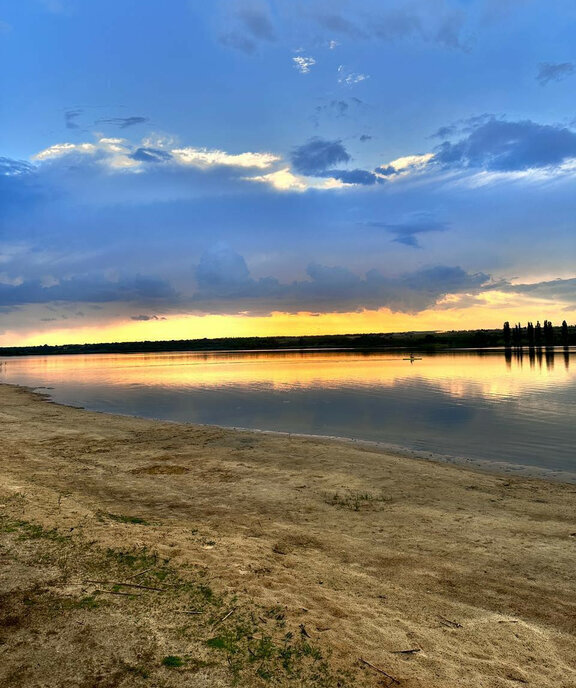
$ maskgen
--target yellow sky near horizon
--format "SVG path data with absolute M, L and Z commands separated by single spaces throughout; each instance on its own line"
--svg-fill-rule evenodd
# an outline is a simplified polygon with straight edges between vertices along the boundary
M 80 321 L 71 319 L 48 323 L 34 330 L 6 331 L 0 335 L 0 346 L 26 346 L 129 341 L 150 341 L 229 337 L 264 336 L 295 336 L 354 333 L 422 331 L 434 331 L 499 328 L 506 319 L 512 323 L 550 319 L 557 325 L 568 315 L 562 311 L 563 304 L 557 304 L 553 312 L 549 303 L 523 297 L 511 300 L 509 294 L 491 292 L 482 295 L 471 307 L 458 308 L 448 299 L 442 308 L 430 309 L 417 314 L 393 313 L 387 309 L 344 313 L 289 313 L 275 312 L 268 316 L 236 315 L 202 315 L 180 314 L 167 315 L 165 319 L 156 319 L 137 321 L 125 316 L 116 315 L 92 325 L 78 326 Z

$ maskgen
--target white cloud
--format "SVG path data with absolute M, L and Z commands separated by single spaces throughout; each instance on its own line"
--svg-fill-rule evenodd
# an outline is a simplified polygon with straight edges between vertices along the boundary
M 94 154 L 97 150 L 96 144 L 86 143 L 75 144 L 71 143 L 61 143 L 59 144 L 55 144 L 33 156 L 32 159 L 42 161 L 62 157 L 62 156 L 74 153 L 87 154 Z
M 181 164 L 202 167 L 208 167 L 222 165 L 227 166 L 244 167 L 248 168 L 252 167 L 264 169 L 270 167 L 273 163 L 279 161 L 280 157 L 271 153 L 261 153 L 249 152 L 237 154 L 230 154 L 220 150 L 203 148 L 186 147 L 184 148 L 174 149 L 170 151 L 175 160 Z
M 339 75 L 338 79 L 338 83 L 345 84 L 349 86 L 357 84 L 369 79 L 370 77 L 369 75 L 352 71 L 344 65 L 339 65 L 338 70 Z
M 289 166 L 268 174 L 252 177 L 244 177 L 248 181 L 253 181 L 267 184 L 280 191 L 302 192 L 311 188 L 320 189 L 330 189 L 341 188 L 345 186 L 341 181 L 331 178 L 320 181 L 316 180 L 312 181 L 308 178 L 291 173 Z
M 113 170 L 130 170 L 136 172 L 143 170 L 146 162 L 134 155 L 139 147 L 121 138 L 101 137 L 94 143 L 62 143 L 56 144 L 36 154 L 32 159 L 39 162 L 52 161 L 69 155 L 78 154 L 95 157 L 103 167 Z M 242 168 L 250 168 L 267 169 L 274 163 L 280 160 L 280 156 L 266 152 L 246 152 L 238 154 L 230 154 L 222 150 L 190 147 L 172 148 L 168 147 L 174 143 L 168 139 L 163 142 L 167 145 L 160 146 L 157 138 L 154 142 L 158 148 L 166 153 L 166 157 L 174 164 L 184 166 L 192 166 L 200 168 L 206 168 L 216 166 L 228 166 Z M 143 143 L 147 144 L 150 140 L 146 139 Z
M 305 74 L 309 73 L 312 66 L 316 64 L 316 60 L 312 57 L 297 56 L 292 58 L 295 67 L 300 73 Z

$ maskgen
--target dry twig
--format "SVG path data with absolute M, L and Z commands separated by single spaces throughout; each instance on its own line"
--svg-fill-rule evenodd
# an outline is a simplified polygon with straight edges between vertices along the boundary
M 359 661 L 368 666 L 389 679 L 394 683 L 399 685 L 400 681 L 383 670 L 370 662 L 361 657 Z

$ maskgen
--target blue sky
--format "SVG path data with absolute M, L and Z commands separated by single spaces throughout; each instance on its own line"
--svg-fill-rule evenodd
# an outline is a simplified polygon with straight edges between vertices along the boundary
M 376 331 L 500 326 L 502 319 L 571 319 L 576 305 L 575 236 L 576 114 L 576 5 L 566 0 L 434 0 L 394 1 L 194 0 L 21 0 L 17 3 L 0 0 L 0 57 L 2 64 L 0 199 L 0 343 L 50 342 L 329 331 L 340 330 Z

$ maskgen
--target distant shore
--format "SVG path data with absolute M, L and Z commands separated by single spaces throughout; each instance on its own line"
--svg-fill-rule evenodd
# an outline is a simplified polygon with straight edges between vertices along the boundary
M 176 568 L 201 567 L 215 587 L 268 606 L 279 605 L 287 622 L 333 650 L 333 661 L 341 668 L 357 666 L 361 657 L 410 688 L 478 687 L 505 688 L 523 683 L 548 688 L 576 685 L 576 491 L 572 485 L 510 475 L 499 475 L 398 455 L 364 443 L 177 424 L 86 411 L 47 402 L 45 397 L 17 386 L 0 385 L 0 515 L 23 522 L 35 523 L 104 548 L 145 547 L 171 561 Z M 16 663 L 17 648 L 6 634 L 1 652 L 4 671 Z M 365 664 L 362 670 L 366 685 L 381 685 L 383 676 Z M 54 649 L 49 635 L 36 637 L 38 653 Z M 162 634 L 149 620 L 148 634 Z M 8 548 L 2 555 L 10 565 Z

